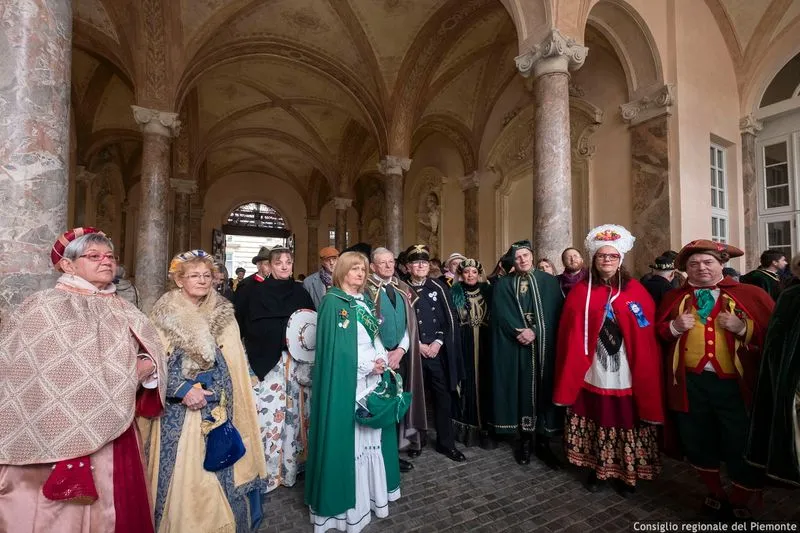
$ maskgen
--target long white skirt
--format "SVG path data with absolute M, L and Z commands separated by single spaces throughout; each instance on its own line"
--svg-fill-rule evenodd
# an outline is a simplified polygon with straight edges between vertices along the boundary
M 371 522 L 372 512 L 379 518 L 386 518 L 388 514 L 388 503 L 400 499 L 400 488 L 388 493 L 386 474 L 381 445 L 381 429 L 375 429 L 356 424 L 355 433 L 355 488 L 356 492 L 355 507 L 335 517 L 321 517 L 310 511 L 310 519 L 316 533 L 321 533 L 333 529 L 350 533 L 358 533 Z

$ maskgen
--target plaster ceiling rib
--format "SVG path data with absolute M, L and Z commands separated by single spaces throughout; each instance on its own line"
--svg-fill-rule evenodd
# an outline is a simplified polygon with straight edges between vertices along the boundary
M 181 80 L 177 94 L 179 104 L 184 99 L 189 90 L 199 82 L 205 74 L 211 72 L 215 67 L 251 58 L 266 57 L 302 67 L 322 76 L 350 96 L 352 102 L 361 112 L 373 135 L 382 146 L 386 145 L 387 132 L 386 121 L 380 105 L 371 92 L 363 85 L 349 68 L 330 57 L 297 43 L 281 39 L 268 39 L 249 39 L 228 43 L 217 49 L 210 51 L 189 65 Z
M 751 70 L 751 65 L 757 64 L 770 46 L 772 37 L 774 30 L 790 7 L 794 0 L 772 0 L 759 21 L 748 44 L 744 54 L 743 67 L 743 71 L 747 72 Z
M 104 93 L 110 82 L 114 74 L 112 70 L 108 67 L 106 62 L 100 62 L 94 71 L 82 98 L 77 104 L 75 111 L 77 143 L 77 148 L 90 146 L 89 139 L 93 133 L 95 118 Z M 78 154 L 78 158 L 81 163 L 87 161 L 85 153 L 81 153 L 79 149 Z
M 262 156 L 258 156 L 245 159 L 234 162 L 219 168 L 214 173 L 207 181 L 210 188 L 216 181 L 230 175 L 240 173 L 251 173 L 268 175 L 286 183 L 302 197 L 304 189 L 296 178 L 289 176 L 282 176 L 271 169 L 259 168 L 256 166 L 247 166 L 251 163 L 262 162 L 273 162 Z
M 310 98 L 296 99 L 280 97 L 264 85 L 254 80 L 227 75 L 217 75 L 214 79 L 227 81 L 243 85 L 256 91 L 270 100 L 269 101 L 238 110 L 222 118 L 210 128 L 206 137 L 210 138 L 216 135 L 226 127 L 249 114 L 275 107 L 282 109 L 295 119 L 318 145 L 327 158 L 332 161 L 335 157 L 330 152 L 326 144 L 317 130 L 302 114 L 291 105 L 295 102 L 304 103 L 308 102 L 323 106 L 329 106 L 327 103 Z M 343 108 L 337 108 L 348 114 L 347 110 Z
M 281 173 L 275 177 L 283 178 L 300 188 L 301 183 L 297 175 L 269 155 L 259 150 L 246 146 L 240 146 L 242 145 L 234 147 L 237 149 L 252 156 L 249 160 L 257 158 L 260 160 L 265 161 L 276 168 Z
M 515 41 L 503 43 L 498 40 L 486 61 L 486 66 L 479 90 L 476 102 L 476 108 L 473 119 L 472 130 L 473 139 L 475 143 L 480 144 L 479 137 L 482 132 L 484 132 L 496 100 L 496 96 L 500 95 L 507 85 L 505 81 L 500 84 L 501 89 L 497 95 L 491 93 L 492 84 L 496 77 L 502 76 L 502 60 L 506 53 L 508 46 L 517 46 Z M 509 83 L 517 74 L 515 68 L 507 77 Z
M 434 81 L 428 88 L 423 97 L 426 102 L 430 103 L 440 91 L 444 88 L 454 79 L 475 63 L 489 56 L 495 49 L 498 45 L 491 43 L 477 49 L 457 61 Z
M 267 128 L 244 128 L 224 133 L 214 138 L 209 138 L 203 145 L 193 166 L 192 176 L 198 171 L 199 167 L 212 151 L 221 145 L 241 138 L 266 138 L 275 140 L 296 149 L 309 158 L 311 163 L 320 170 L 333 187 L 336 183 L 337 174 L 334 169 L 311 147 L 300 141 L 295 137 L 283 131 Z
M 334 10 L 349 33 L 349 35 L 360 55 L 365 62 L 369 72 L 373 74 L 373 78 L 379 90 L 378 99 L 379 102 L 384 108 L 388 100 L 388 90 L 384 78 L 381 74 L 379 62 L 376 53 L 371 44 L 362 25 L 353 11 L 347 0 L 327 0 Z
M 416 149 L 429 136 L 434 133 L 440 133 L 450 140 L 457 149 L 462 160 L 465 174 L 477 170 L 477 152 L 474 145 L 472 131 L 458 119 L 445 114 L 432 114 L 424 117 L 415 130 L 414 137 L 418 140 L 414 144 Z

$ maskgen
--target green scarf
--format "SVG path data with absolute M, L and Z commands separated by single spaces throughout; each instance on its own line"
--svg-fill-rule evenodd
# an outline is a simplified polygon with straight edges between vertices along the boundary
M 701 323 L 705 325 L 709 316 L 711 313 L 716 303 L 713 295 L 710 289 L 700 289 L 695 291 L 697 306 L 697 313 L 700 319 Z

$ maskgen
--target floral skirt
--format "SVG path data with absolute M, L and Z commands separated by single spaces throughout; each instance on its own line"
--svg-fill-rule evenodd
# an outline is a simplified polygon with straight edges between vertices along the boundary
M 577 466 L 595 469 L 598 480 L 616 478 L 631 486 L 636 484 L 637 479 L 652 480 L 661 473 L 661 461 L 658 443 L 656 426 L 635 421 L 633 400 L 631 396 L 620 397 L 600 395 L 584 390 L 580 394 L 577 403 L 567 410 L 564 440 L 568 461 Z
M 307 446 L 311 389 L 300 385 L 297 381 L 298 364 L 284 351 L 278 363 L 254 388 L 260 429 L 264 446 L 267 469 L 267 493 L 280 486 L 294 486 L 298 472 L 305 462 Z

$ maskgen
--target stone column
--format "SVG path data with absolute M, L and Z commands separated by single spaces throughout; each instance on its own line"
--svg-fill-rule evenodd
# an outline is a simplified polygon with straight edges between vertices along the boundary
M 339 197 L 334 197 L 333 201 L 336 212 L 335 225 L 335 246 L 340 252 L 346 248 L 347 248 L 347 210 L 352 204 L 353 200 L 349 198 Z
M 0 203 L 0 310 L 5 313 L 35 291 L 53 286 L 57 274 L 50 261 L 50 250 L 57 237 L 66 230 L 70 155 L 69 146 L 69 111 L 72 23 L 71 1 L 67 0 L 30 0 L 26 2 L 4 2 L 0 12 Z
M 141 188 L 139 223 L 137 230 L 136 280 L 140 295 L 141 307 L 145 313 L 149 312 L 157 299 L 164 293 L 168 267 L 168 245 L 167 202 L 169 190 L 170 158 L 170 143 L 180 126 L 176 113 L 172 113 L 132 106 L 135 119 L 142 126 L 143 136 Z
M 465 221 L 464 225 L 465 239 L 465 255 L 469 258 L 473 258 L 477 259 L 479 255 L 479 194 L 480 176 L 476 171 L 459 179 L 460 185 L 464 194 L 464 207 Z
M 377 168 L 386 178 L 385 188 L 386 194 L 386 226 L 387 248 L 397 255 L 402 251 L 403 241 L 403 205 L 403 172 L 409 170 L 412 160 L 403 156 L 389 156 L 383 157 Z
M 533 244 L 535 257 L 559 257 L 563 249 L 572 246 L 572 191 L 569 110 L 569 71 L 579 68 L 584 62 L 588 49 L 563 36 L 554 28 L 547 37 L 530 51 L 516 58 L 517 67 L 525 78 L 533 74 L 534 116 L 534 153 Z
M 758 239 L 758 191 L 756 165 L 756 135 L 763 129 L 763 125 L 750 114 L 740 120 L 740 126 L 742 146 L 742 177 L 744 216 L 744 243 L 746 272 L 759 267 L 760 249 Z
M 173 232 L 173 255 L 190 249 L 190 225 L 191 195 L 197 192 L 197 184 L 194 180 L 184 179 L 171 179 L 170 184 L 175 192 L 175 202 Z
M 75 179 L 76 185 L 76 191 L 75 200 L 76 204 L 75 223 L 77 227 L 84 226 L 93 226 L 95 222 L 95 203 L 93 200 L 93 184 L 98 174 L 89 171 L 83 166 L 77 166 Z M 107 231 L 104 227 L 99 229 Z
M 636 275 L 648 272 L 648 266 L 653 259 L 672 247 L 670 221 L 672 217 L 670 198 L 669 119 L 674 101 L 672 85 L 665 85 L 639 99 L 620 106 L 622 118 L 630 124 L 632 169 L 632 186 L 633 218 L 631 231 L 637 239 L 633 260 L 629 266 Z
M 195 204 L 190 207 L 190 226 L 189 237 L 190 235 L 189 249 L 199 249 L 203 247 L 202 242 L 201 229 L 202 231 L 202 221 L 205 210 L 201 208 L 198 208 Z
M 307 269 L 306 269 L 309 274 L 315 272 L 319 267 L 319 246 L 318 242 L 319 226 L 320 221 L 318 217 L 307 217 L 308 237 Z

